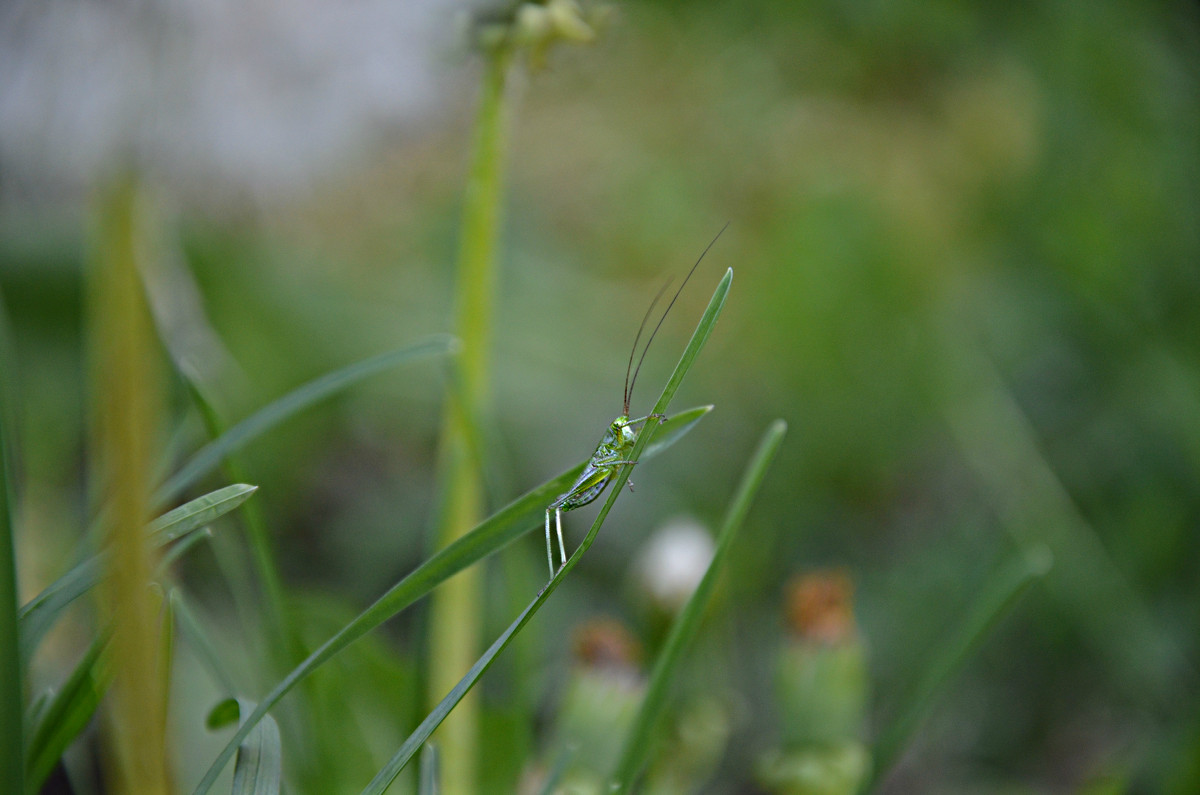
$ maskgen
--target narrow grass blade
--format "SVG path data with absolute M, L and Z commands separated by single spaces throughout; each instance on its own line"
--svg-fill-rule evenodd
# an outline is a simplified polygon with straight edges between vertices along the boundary
M 17 581 L 13 517 L 14 497 L 10 424 L 14 414 L 11 402 L 14 390 L 13 358 L 10 354 L 7 315 L 0 303 L 0 779 L 19 791 L 22 785 L 23 718 L 21 689 L 23 661 L 18 649 L 20 631 L 17 607 Z
M 235 541 L 227 537 L 220 538 L 213 550 L 217 563 L 234 599 L 234 609 L 242 623 L 243 632 L 261 647 L 259 655 L 269 661 L 268 669 L 277 674 L 287 670 L 303 657 L 302 646 L 289 622 L 284 591 L 265 518 L 260 505 L 250 504 L 241 517 L 251 554 L 246 556 L 230 554 Z M 207 397 L 204 385 L 188 368 L 182 368 L 177 365 L 177 372 L 199 412 L 211 440 L 219 439 L 227 429 L 215 407 Z M 249 480 L 235 455 L 227 455 L 221 468 L 225 478 L 236 482 Z M 245 561 L 255 567 L 264 600 L 260 603 L 257 590 L 249 577 Z M 238 559 L 237 563 L 229 565 L 234 558 Z M 257 615 L 257 620 L 246 620 Z
M 707 405 L 686 410 L 670 417 L 658 425 L 651 425 L 650 440 L 642 456 L 644 460 L 652 458 L 675 443 L 680 438 L 691 430 L 695 424 L 713 409 L 713 405 Z
M 176 562 L 184 556 L 197 544 L 213 538 L 213 533 L 209 527 L 203 527 L 197 531 L 188 534 L 175 544 L 160 558 L 156 571 L 155 579 L 161 581 Z
M 23 725 L 25 737 L 32 736 L 33 730 L 42 720 L 54 694 L 53 689 L 49 688 L 41 692 L 26 709 Z
M 265 407 L 233 427 L 197 452 L 178 472 L 159 488 L 153 500 L 154 504 L 160 505 L 172 499 L 216 467 L 228 455 L 285 420 L 320 401 L 348 388 L 361 380 L 395 366 L 454 352 L 457 344 L 453 337 L 446 335 L 436 335 L 408 347 L 375 356 L 317 378 Z
M 631 469 L 647 446 L 652 434 L 640 432 L 629 458 L 632 463 L 622 466 L 615 477 L 609 494 L 587 534 L 577 549 L 518 617 L 490 647 L 423 721 L 363 791 L 362 795 L 381 795 L 422 745 L 490 666 L 498 655 L 537 612 L 589 549 L 626 482 Z M 710 335 L 726 299 L 732 276 L 730 269 L 722 279 L 672 375 L 655 405 L 653 413 L 663 414 L 689 369 Z
M 540 795 L 554 795 L 558 791 L 558 787 L 574 755 L 574 748 L 566 747 L 559 753 L 552 768 L 548 771 L 540 789 Z
M 201 622 L 188 604 L 186 598 L 176 589 L 171 589 L 169 595 L 180 633 L 184 641 L 192 650 L 202 665 L 206 668 L 214 683 L 225 693 L 231 693 L 239 691 L 234 678 L 217 652 Z
M 954 675 L 958 672 L 998 621 L 1009 612 L 1020 595 L 1035 581 L 1045 576 L 1052 566 L 1052 554 L 1044 545 L 1030 553 L 1021 553 L 1001 566 L 988 580 L 957 631 L 929 656 L 929 663 L 891 725 L 882 734 L 873 752 L 874 768 L 873 777 L 866 789 L 881 781 L 905 748 L 921 722 L 931 711 L 936 700 Z
M 433 743 L 428 743 L 424 746 L 419 760 L 420 770 L 418 789 L 418 795 L 439 795 L 440 789 L 439 762 L 437 748 Z
M 238 749 L 231 791 L 232 795 L 277 795 L 281 791 L 282 769 L 282 750 L 279 729 L 273 718 L 268 716 L 250 731 Z M 222 728 L 253 713 L 255 704 L 247 700 L 230 698 L 220 703 L 211 711 L 206 722 L 209 729 L 213 730 Z
M 159 643 L 158 670 L 162 700 L 160 715 L 162 722 L 159 728 L 161 736 L 166 736 L 168 728 L 168 715 L 170 704 L 170 686 L 174 660 L 176 629 L 176 619 L 173 601 L 169 592 L 161 592 L 161 619 Z
M 164 514 L 150 524 L 148 529 L 156 544 L 162 545 L 178 539 L 183 535 L 211 523 L 221 516 L 237 508 L 258 490 L 257 486 L 242 484 L 234 484 L 206 494 Z
M 428 593 L 436 586 L 464 568 L 485 558 L 531 530 L 540 527 L 545 507 L 572 484 L 584 466 L 582 462 L 557 477 L 528 492 L 481 523 L 472 531 L 427 560 L 383 595 L 310 655 L 261 699 L 254 711 L 218 756 L 193 793 L 199 795 L 208 792 L 244 735 L 284 696 L 317 668 L 353 642 L 374 629 Z M 660 436 L 656 452 L 661 452 L 680 438 L 708 413 L 709 407 L 697 407 L 684 412 L 663 422 L 671 431 Z
M 104 556 L 103 552 L 78 564 L 32 599 L 19 610 L 21 659 L 27 664 L 41 639 L 69 604 L 95 586 L 102 576 Z M 256 491 L 257 487 L 244 484 L 235 484 L 215 491 L 191 501 L 159 517 L 146 528 L 155 547 L 178 541 L 183 542 L 189 536 L 226 513 L 237 508 Z
M 90 722 L 111 678 L 107 663 L 107 648 L 109 635 L 106 631 L 94 641 L 58 693 L 54 694 L 30 734 L 30 741 L 25 753 L 27 778 L 25 793 L 37 793 L 67 748 Z
M 648 758 L 655 732 L 663 714 L 666 701 L 686 651 L 697 633 L 704 612 L 710 601 L 716 579 L 740 529 L 750 506 L 785 435 L 787 426 L 783 420 L 777 420 L 768 427 L 748 465 L 722 523 L 714 556 L 704 576 L 675 622 L 655 663 L 642 705 L 626 737 L 609 791 L 619 793 L 629 791 Z

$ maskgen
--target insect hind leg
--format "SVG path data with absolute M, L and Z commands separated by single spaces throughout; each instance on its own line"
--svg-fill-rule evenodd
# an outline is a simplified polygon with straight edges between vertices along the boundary
M 561 509 L 556 509 L 555 512 L 556 527 L 561 559 L 560 569 L 566 562 L 567 556 L 566 556 L 561 523 Z
M 554 576 L 554 571 L 550 525 L 550 511 L 548 508 L 545 513 L 545 526 L 547 553 L 549 569 L 551 578 Z

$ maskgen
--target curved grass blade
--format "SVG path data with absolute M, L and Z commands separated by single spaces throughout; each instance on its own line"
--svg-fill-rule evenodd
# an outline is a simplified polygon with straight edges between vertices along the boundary
M 469 533 L 431 557 L 390 589 L 296 667 L 261 700 L 244 725 L 252 726 L 297 684 L 330 658 L 410 605 L 457 572 L 496 552 L 519 537 L 540 526 L 545 506 L 573 483 L 586 463 L 582 462 L 557 477 L 526 493 L 481 523 Z M 664 421 L 662 432 L 656 435 L 655 453 L 661 452 L 688 432 L 712 407 L 704 406 L 687 410 Z M 243 737 L 242 733 L 230 740 L 195 790 L 195 795 L 207 793 Z
M 59 692 L 53 695 L 30 734 L 30 740 L 25 755 L 27 793 L 37 793 L 60 759 L 63 753 L 89 723 L 106 689 L 111 676 L 107 660 L 109 633 L 105 632 L 93 642 Z
M 1035 581 L 1045 576 L 1051 569 L 1053 558 L 1049 549 L 1043 546 L 1028 553 L 1020 553 L 1012 560 L 1006 562 L 991 576 L 955 634 L 929 656 L 930 661 L 906 702 L 897 712 L 897 717 L 875 745 L 872 778 L 863 791 L 868 791 L 887 774 L 919 725 L 931 710 L 938 696 L 952 677 L 958 672 L 995 624 L 1011 610 L 1019 596 Z
M 422 750 L 419 762 L 420 769 L 418 787 L 418 795 L 438 795 L 440 791 L 439 761 L 437 747 L 431 743 L 427 743 Z
M 153 499 L 154 505 L 160 505 L 179 495 L 182 491 L 213 470 L 225 457 L 276 425 L 308 407 L 353 385 L 361 380 L 395 366 L 453 352 L 457 349 L 457 341 L 449 335 L 435 335 L 423 341 L 407 347 L 375 356 L 322 376 L 285 395 L 231 428 L 218 438 L 201 448 L 180 470 L 158 489 Z
M 783 420 L 777 420 L 768 427 L 748 465 L 722 523 L 714 555 L 701 581 L 676 620 L 655 663 L 643 702 L 626 738 L 609 790 L 615 793 L 628 792 L 647 760 L 656 728 L 661 720 L 671 684 L 675 679 L 686 649 L 695 637 L 705 610 L 709 603 L 716 579 L 739 531 L 750 506 L 785 435 L 787 426 Z
M 608 496 L 584 539 L 574 552 L 519 616 L 489 648 L 422 722 L 385 766 L 364 789 L 362 795 L 381 795 L 432 733 L 474 685 L 499 654 L 536 613 L 591 546 L 607 516 L 628 479 L 630 471 L 648 445 L 651 434 L 640 432 L 628 460 L 632 461 L 618 470 Z M 672 375 L 655 405 L 652 413 L 663 414 L 687 372 L 710 335 L 726 299 L 732 276 L 731 268 L 722 279 Z
M 68 605 L 98 583 L 103 573 L 104 554 L 100 553 L 78 564 L 32 599 L 19 610 L 21 659 L 27 664 L 41 639 Z M 258 487 L 244 484 L 235 484 L 212 492 L 189 502 L 161 516 L 148 525 L 147 532 L 155 547 L 175 542 L 185 543 L 187 537 L 240 505 L 254 493 Z
M 273 718 L 266 716 L 245 738 L 238 749 L 231 791 L 232 795 L 277 795 L 281 792 L 282 769 L 282 750 L 279 729 Z M 220 729 L 237 721 L 253 714 L 255 705 L 249 700 L 229 698 L 221 702 L 210 711 L 206 724 L 210 730 Z

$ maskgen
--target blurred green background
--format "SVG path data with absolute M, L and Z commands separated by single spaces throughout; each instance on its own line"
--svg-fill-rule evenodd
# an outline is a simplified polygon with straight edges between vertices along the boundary
M 996 564 L 1019 550 L 1050 548 L 1055 567 L 996 628 L 945 691 L 885 787 L 886 792 L 1196 792 L 1200 752 L 1196 657 L 1200 594 L 1200 32 L 1193 4 L 1070 0 L 1018 3 L 892 2 L 620 3 L 593 47 L 555 50 L 544 69 L 514 78 L 508 185 L 497 296 L 492 399 L 487 414 L 489 507 L 495 508 L 585 456 L 619 408 L 622 375 L 636 326 L 663 277 L 682 275 L 725 221 L 731 226 L 700 267 L 649 353 L 632 410 L 648 410 L 724 268 L 736 271 L 727 310 L 674 407 L 713 403 L 717 409 L 671 452 L 636 469 L 637 493 L 623 496 L 595 547 L 514 649 L 484 680 L 485 754 L 502 792 L 563 691 L 572 627 L 597 614 L 622 618 L 651 650 L 662 635 L 645 607 L 636 562 L 653 529 L 682 514 L 714 527 L 763 426 L 781 416 L 791 431 L 745 527 L 682 692 L 720 692 L 731 734 L 708 791 L 754 792 L 749 771 L 774 732 L 769 662 L 788 580 L 805 571 L 836 566 L 850 572 L 872 683 L 868 736 L 887 721 Z M 438 97 L 421 115 L 383 129 L 287 190 L 179 189 L 166 177 L 155 184 L 175 341 L 214 385 L 217 407 L 232 421 L 320 373 L 449 327 L 456 237 L 475 94 L 474 62 L 438 55 Z M 443 371 L 424 365 L 381 376 L 282 427 L 243 455 L 288 581 L 317 643 L 427 555 Z M 25 466 L 18 557 L 23 602 L 64 569 L 85 525 L 82 271 L 87 180 L 49 187 L 11 160 L 0 176 L 0 289 L 12 321 L 24 403 L 19 422 Z M 327 720 L 374 740 L 329 759 L 329 782 L 363 781 L 424 713 L 418 701 L 423 613 L 418 609 L 320 676 Z M 489 566 L 485 643 L 501 631 L 542 583 L 540 530 Z M 237 655 L 236 621 L 211 553 L 196 552 L 180 573 Z M 175 715 L 179 780 L 192 782 L 212 758 L 199 727 L 210 685 L 195 685 Z M 53 682 L 78 651 L 83 615 L 44 648 L 32 677 Z M 176 458 L 204 438 L 200 423 L 176 385 L 172 434 Z M 576 542 L 594 509 L 564 518 Z M 184 657 L 179 681 L 203 679 Z

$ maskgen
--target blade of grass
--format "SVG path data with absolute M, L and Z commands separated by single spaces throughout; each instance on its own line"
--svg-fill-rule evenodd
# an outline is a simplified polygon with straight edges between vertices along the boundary
M 52 698 L 31 732 L 29 745 L 26 751 L 26 793 L 37 793 L 65 751 L 89 723 L 111 679 L 107 650 L 109 633 L 105 632 L 94 641 L 61 688 Z
M 63 753 L 90 721 L 111 680 L 108 674 L 106 648 L 111 631 L 111 627 L 105 629 L 77 665 L 60 692 L 47 699 L 45 704 L 31 722 L 31 741 L 26 760 L 29 787 L 28 792 L 36 793 L 57 764 Z M 159 674 L 162 680 L 163 703 L 161 717 L 164 722 L 160 727 L 160 734 L 166 731 L 167 697 L 174 647 L 175 625 L 177 603 L 173 593 L 163 595 L 161 606 L 161 628 L 159 650 Z M 199 533 L 188 534 L 172 551 L 177 550 L 202 536 L 205 528 Z M 158 567 L 157 577 L 161 577 L 167 564 L 166 557 Z
M 280 735 L 277 723 L 268 715 L 261 723 L 254 727 L 238 748 L 231 795 L 277 795 L 281 790 L 282 768 L 282 752 Z M 244 718 L 254 712 L 254 702 L 241 699 L 228 699 L 219 704 L 210 712 L 207 722 L 208 729 L 219 729 L 241 718 L 244 726 Z
M 868 791 L 882 781 L 953 676 L 959 671 L 998 621 L 1011 610 L 1019 596 L 1035 581 L 1045 576 L 1050 570 L 1053 559 L 1049 549 L 1042 545 L 1028 553 L 1019 553 L 1000 567 L 987 581 L 956 632 L 929 656 L 930 661 L 889 728 L 882 732 L 873 752 L 874 767 L 871 779 L 863 791 Z
M 104 570 L 104 553 L 100 553 L 78 564 L 32 599 L 19 610 L 21 659 L 27 664 L 41 639 L 55 622 L 66 607 L 98 583 Z M 189 502 L 161 516 L 149 524 L 146 530 L 155 547 L 175 542 L 183 542 L 189 536 L 240 505 L 257 490 L 257 486 L 235 484 L 212 492 Z
M 558 786 L 574 756 L 574 747 L 565 747 L 558 755 L 552 768 L 548 771 L 540 789 L 540 795 L 554 795 L 558 790 Z
M 203 541 L 213 539 L 214 535 L 209 527 L 203 527 L 196 532 L 190 533 L 164 553 L 158 564 L 156 579 L 161 580 L 175 563 L 186 554 L 197 544 Z
M 447 391 L 440 439 L 438 479 L 442 492 L 434 535 L 438 547 L 447 546 L 467 534 L 485 512 L 483 472 L 471 450 L 472 431 L 487 403 L 491 379 L 489 367 L 498 263 L 497 253 L 503 198 L 509 106 L 505 90 L 511 53 L 508 47 L 489 50 L 485 61 L 468 178 L 465 188 L 455 282 L 454 330 L 462 342 L 462 352 L 455 362 L 455 388 Z M 466 572 L 434 595 L 428 632 L 429 684 L 432 699 L 476 656 L 482 632 L 482 573 Z M 478 708 L 469 704 L 441 733 L 440 744 L 445 760 L 445 787 L 452 793 L 475 790 L 478 737 Z
M 437 748 L 433 743 L 427 743 L 422 750 L 419 762 L 420 770 L 418 785 L 418 795 L 436 795 L 440 792 L 439 781 L 439 762 Z
M 629 477 L 630 472 L 647 446 L 652 434 L 640 432 L 628 460 L 632 463 L 620 467 L 609 494 L 583 541 L 566 562 L 518 617 L 435 707 L 363 791 L 362 795 L 381 795 L 431 734 L 473 686 L 512 639 L 528 622 L 557 588 L 590 547 Z M 654 407 L 653 413 L 662 415 L 710 335 L 726 299 L 732 276 L 731 268 L 721 280 L 689 343 Z
M 786 432 L 787 426 L 783 420 L 777 420 L 768 427 L 748 465 L 722 523 L 714 555 L 701 581 L 674 623 L 654 666 L 642 705 L 625 739 L 621 755 L 611 781 L 609 791 L 619 793 L 629 792 L 650 753 L 655 732 L 661 720 L 671 685 L 675 680 L 685 652 L 697 633 L 704 612 L 710 601 L 717 577 Z
M 93 508 L 103 504 L 109 519 L 103 524 L 106 571 L 99 606 L 113 626 L 111 645 L 113 680 L 106 706 L 113 763 L 104 770 L 112 788 L 148 793 L 169 791 L 165 740 L 160 733 L 163 695 L 158 692 L 155 604 L 145 585 L 152 580 L 157 554 L 145 541 L 143 526 L 150 516 L 152 449 L 162 416 L 163 394 L 159 355 L 141 285 L 140 272 L 154 265 L 148 256 L 149 231 L 155 223 L 150 200 L 132 170 L 104 183 L 95 194 L 85 282 L 88 352 L 89 483 Z
M 180 470 L 158 489 L 152 502 L 157 506 L 172 499 L 216 467 L 227 456 L 280 423 L 312 405 L 345 389 L 370 376 L 399 365 L 454 352 L 458 343 L 449 335 L 434 335 L 418 343 L 372 357 L 320 377 L 285 395 L 234 426 L 218 438 L 201 448 Z
M 214 683 L 225 693 L 233 693 L 238 691 L 234 678 L 217 652 L 201 622 L 188 604 L 184 596 L 176 589 L 171 589 L 169 595 L 177 621 L 180 633 L 202 665 L 206 668 Z
M 17 580 L 14 537 L 12 471 L 10 421 L 15 415 L 10 404 L 15 386 L 14 361 L 10 351 L 7 316 L 0 301 L 0 779 L 18 791 L 22 788 L 23 772 L 22 657 L 18 652 L 20 631 L 17 607 Z
M 531 530 L 541 527 L 541 518 L 546 506 L 574 482 L 586 462 L 582 462 L 557 477 L 528 492 L 478 525 L 468 534 L 431 557 L 389 590 L 311 654 L 260 700 L 255 710 L 218 756 L 194 792 L 199 795 L 208 791 L 246 733 L 286 694 L 322 664 L 359 638 L 376 628 L 462 569 L 494 553 Z M 702 406 L 685 411 L 665 421 L 653 447 L 657 455 L 680 438 L 711 410 L 711 406 Z
M 162 700 L 159 731 L 162 736 L 166 736 L 168 725 L 168 712 L 170 705 L 170 686 L 174 659 L 176 624 L 174 605 L 169 593 L 156 586 L 161 598 L 159 647 L 158 654 L 158 671 Z

